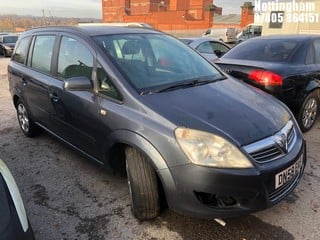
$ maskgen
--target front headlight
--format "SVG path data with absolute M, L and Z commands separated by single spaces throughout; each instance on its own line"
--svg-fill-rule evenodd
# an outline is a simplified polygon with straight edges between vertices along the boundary
M 13 48 L 9 46 L 5 46 L 3 47 L 7 50 L 11 50 Z
M 175 136 L 179 145 L 183 151 L 194 164 L 205 166 L 220 168 L 251 168 L 254 166 L 252 164 L 240 150 L 231 143 L 225 139 L 220 136 L 197 130 L 190 129 L 184 128 L 177 128 L 175 131 Z

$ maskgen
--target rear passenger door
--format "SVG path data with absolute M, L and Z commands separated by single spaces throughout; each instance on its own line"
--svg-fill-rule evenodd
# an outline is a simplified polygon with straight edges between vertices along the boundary
M 99 147 L 96 141 L 96 133 L 104 130 L 99 128 L 101 124 L 96 120 L 99 113 L 97 105 L 97 98 L 95 94 L 93 85 L 91 90 L 81 91 L 68 91 L 64 90 L 64 82 L 75 77 L 86 77 L 93 83 L 94 71 L 93 73 L 95 52 L 89 48 L 85 43 L 73 36 L 63 35 L 60 39 L 60 46 L 56 58 L 56 72 L 57 78 L 51 82 L 49 93 L 52 98 L 52 104 L 53 110 L 51 116 L 51 123 L 54 133 L 68 142 L 83 152 L 95 158 L 99 158 L 97 150 Z
M 13 56 L 13 60 L 19 63 L 17 67 L 12 74 L 19 79 L 19 84 L 21 92 L 23 95 L 22 97 L 25 102 L 32 117 L 35 121 L 48 128 L 49 116 L 51 109 L 50 99 L 48 93 L 48 87 L 52 79 L 51 72 L 51 61 L 56 38 L 56 35 L 46 34 L 43 35 L 33 36 L 30 47 L 29 54 L 27 60 L 23 60 L 25 56 L 21 60 L 22 55 L 19 55 L 19 51 Z M 24 62 L 27 66 L 27 69 L 23 64 Z

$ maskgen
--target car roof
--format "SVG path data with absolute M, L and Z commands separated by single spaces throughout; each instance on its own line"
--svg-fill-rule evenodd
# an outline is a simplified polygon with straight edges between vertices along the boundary
M 2 37 L 6 37 L 19 36 L 18 34 L 9 34 L 5 35 L 1 35 Z
M 263 40 L 291 40 L 295 39 L 299 40 L 306 40 L 314 38 L 319 38 L 320 36 L 320 35 L 302 34 L 292 34 L 288 35 L 276 35 L 264 36 L 252 38 L 246 41 L 250 41 Z
M 104 35 L 113 34 L 142 33 L 162 33 L 162 32 L 152 29 L 148 28 L 136 27 L 121 27 L 113 26 L 93 25 L 84 25 L 80 26 L 47 26 L 34 28 L 27 30 L 24 34 L 28 34 L 32 33 L 49 31 L 60 32 L 66 32 L 81 33 L 85 35 L 92 36 Z
M 201 37 L 186 37 L 182 38 L 178 38 L 182 40 L 187 40 L 195 42 L 195 41 L 200 42 L 211 41 L 215 41 L 222 42 L 217 38 Z
M 109 23 L 79 23 L 78 26 L 110 26 L 127 27 L 141 27 L 152 28 L 152 26 L 146 23 L 140 22 L 113 22 Z

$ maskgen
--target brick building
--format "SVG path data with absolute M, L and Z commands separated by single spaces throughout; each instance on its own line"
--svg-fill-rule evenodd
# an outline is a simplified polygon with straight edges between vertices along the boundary
M 240 27 L 242 28 L 249 24 L 254 22 L 254 7 L 252 3 L 250 2 L 245 2 L 241 8 L 241 20 Z
M 158 29 L 165 30 L 199 29 L 204 29 L 209 27 L 212 25 L 214 12 L 222 12 L 221 8 L 217 8 L 212 4 L 212 0 L 102 0 L 103 16 L 103 22 L 144 22 L 149 24 Z
M 213 19 L 214 14 L 222 15 L 222 9 L 213 5 L 213 0 L 102 0 L 103 22 L 142 22 L 147 23 L 158 29 L 165 31 L 184 30 L 206 29 L 214 26 Z M 242 19 L 241 26 L 250 23 L 251 19 L 248 15 L 253 14 L 253 6 L 246 2 L 242 7 Z M 222 24 L 221 27 L 225 27 Z

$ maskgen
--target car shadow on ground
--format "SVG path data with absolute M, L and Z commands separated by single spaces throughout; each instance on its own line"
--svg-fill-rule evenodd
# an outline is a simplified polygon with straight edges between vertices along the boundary
M 151 224 L 160 227 L 166 226 L 171 231 L 177 232 L 183 240 L 206 240 L 211 239 L 236 240 L 234 239 L 245 240 L 251 239 L 260 240 L 265 240 L 269 239 L 276 240 L 280 240 L 284 239 L 289 240 L 294 240 L 294 236 L 279 226 L 274 226 L 268 223 L 263 222 L 258 218 L 252 215 L 244 216 L 243 217 L 226 219 L 226 226 L 224 227 L 220 225 L 213 220 L 192 218 L 179 215 L 169 210 L 167 210 Z

